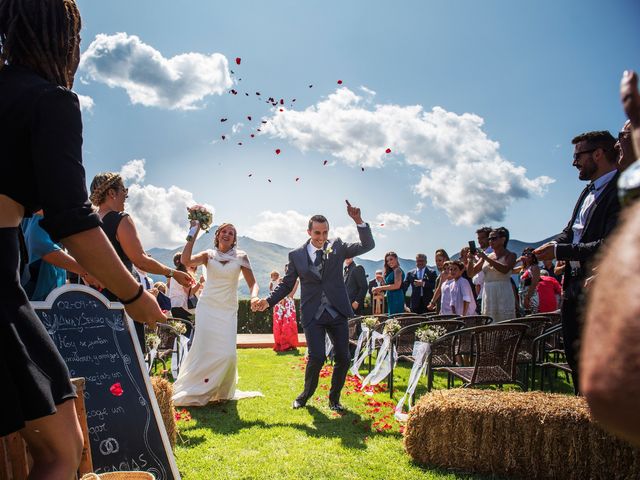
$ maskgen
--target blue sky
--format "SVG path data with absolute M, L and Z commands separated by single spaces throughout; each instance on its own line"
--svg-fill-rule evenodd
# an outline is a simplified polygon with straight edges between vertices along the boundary
M 84 99 L 84 156 L 89 181 L 97 172 L 126 170 L 130 187 L 129 209 L 147 246 L 177 246 L 186 229 L 184 207 L 194 201 L 214 206 L 216 222 L 233 221 L 240 234 L 293 247 L 305 238 L 306 217 L 324 212 L 334 232 L 349 239 L 354 233 L 344 208 L 344 198 L 361 207 L 365 218 L 373 224 L 378 246 L 366 258 L 379 258 L 390 249 L 407 258 L 422 250 L 432 262 L 434 249 L 459 250 L 481 224 L 506 225 L 515 239 L 537 241 L 562 230 L 582 185 L 571 163 L 571 138 L 582 131 L 607 129 L 616 134 L 624 120 L 617 90 L 623 69 L 640 69 L 640 3 L 625 1 L 456 2 L 245 2 L 229 4 L 200 0 L 185 2 L 150 0 L 96 2 L 79 0 L 83 23 L 83 61 L 74 88 Z M 285 103 L 274 108 L 263 101 L 270 96 Z

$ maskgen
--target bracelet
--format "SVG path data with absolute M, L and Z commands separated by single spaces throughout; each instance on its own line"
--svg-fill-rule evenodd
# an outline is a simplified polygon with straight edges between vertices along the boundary
M 127 300 L 118 299 L 121 304 L 126 305 L 133 303 L 141 297 L 144 291 L 144 289 L 142 285 L 140 283 L 137 293 L 131 298 Z

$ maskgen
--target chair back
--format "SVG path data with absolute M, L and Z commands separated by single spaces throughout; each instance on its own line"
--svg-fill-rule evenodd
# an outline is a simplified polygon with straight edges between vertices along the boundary
M 462 316 L 457 319 L 464 323 L 464 328 L 472 328 L 489 324 L 493 321 L 492 316 L 474 315 L 472 316 Z M 455 351 L 456 355 L 470 355 L 473 349 L 472 342 L 472 334 L 461 335 L 456 338 Z
M 548 318 L 551 322 L 552 325 L 556 325 L 561 323 L 561 315 L 560 311 L 556 311 L 552 312 L 549 312 L 532 314 L 527 317 L 544 317 Z
M 462 322 L 454 320 L 442 320 L 440 321 L 425 321 L 413 323 L 410 324 L 401 328 L 392 339 L 393 345 L 395 346 L 398 356 L 408 356 L 412 354 L 414 342 L 416 341 L 415 333 L 418 328 L 426 325 L 443 327 L 446 331 L 446 333 L 462 328 L 463 326 Z M 435 347 L 445 351 L 441 347 Z
M 418 315 L 412 312 L 402 312 L 400 313 L 392 314 L 387 317 L 390 318 L 394 318 L 410 316 L 414 316 Z
M 471 329 L 473 337 L 475 359 L 473 375 L 470 384 L 489 384 L 516 383 L 516 359 L 521 340 L 527 329 L 527 325 L 519 323 L 499 323 L 495 324 L 482 326 Z
M 441 320 L 454 319 L 458 319 L 459 315 L 451 314 L 436 314 L 438 315 L 433 315 L 428 317 L 429 320 Z
M 505 324 L 518 323 L 527 325 L 527 329 L 521 341 L 518 353 L 518 361 L 523 362 L 529 362 L 536 354 L 534 350 L 534 340 L 538 337 L 546 330 L 552 326 L 552 320 L 545 316 L 537 315 L 539 316 L 530 316 L 517 318 L 503 321 L 501 324 Z
M 451 366 L 455 364 L 454 345 L 457 338 L 457 332 L 464 328 L 464 324 L 462 321 L 455 319 L 446 319 L 442 320 L 430 320 L 424 323 L 424 325 L 442 326 L 448 333 L 431 343 L 430 363 L 431 367 L 436 367 Z

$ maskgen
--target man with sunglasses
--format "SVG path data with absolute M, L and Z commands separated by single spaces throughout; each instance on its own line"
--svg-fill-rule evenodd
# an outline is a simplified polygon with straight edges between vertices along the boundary
M 571 141 L 574 146 L 573 164 L 578 170 L 580 180 L 590 182 L 582 192 L 576 204 L 570 221 L 565 229 L 552 241 L 537 248 L 534 252 L 539 260 L 557 259 L 567 261 L 563 286 L 562 320 L 565 349 L 568 364 L 571 368 L 575 392 L 579 394 L 578 369 L 579 343 L 582 325 L 581 319 L 584 302 L 582 294 L 584 281 L 590 274 L 590 262 L 604 240 L 616 225 L 620 209 L 616 186 L 618 177 L 617 164 L 618 156 L 614 147 L 616 140 L 608 131 L 594 131 L 577 136 Z

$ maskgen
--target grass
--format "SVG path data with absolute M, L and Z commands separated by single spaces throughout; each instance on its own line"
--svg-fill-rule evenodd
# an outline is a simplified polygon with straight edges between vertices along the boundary
M 425 468 L 412 462 L 402 447 L 402 425 L 393 418 L 393 407 L 406 387 L 411 366 L 401 365 L 396 368 L 394 377 L 397 390 L 392 403 L 388 391 L 379 386 L 371 396 L 361 392 L 352 376 L 343 390 L 342 402 L 350 412 L 341 416 L 328 409 L 328 395 L 331 367 L 326 365 L 322 373 L 318 390 L 305 409 L 293 410 L 290 404 L 302 388 L 304 369 L 303 351 L 279 354 L 267 349 L 238 350 L 239 390 L 260 390 L 265 398 L 254 398 L 197 408 L 188 408 L 190 420 L 179 420 L 180 436 L 175 451 L 178 466 L 185 480 L 198 479 L 392 479 L 396 480 L 439 479 L 480 479 L 484 477 Z M 444 388 L 446 381 L 436 377 L 436 388 Z M 424 392 L 424 380 L 417 394 Z

